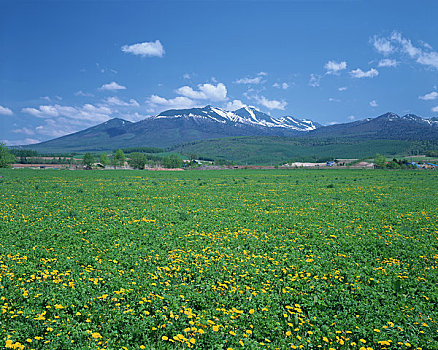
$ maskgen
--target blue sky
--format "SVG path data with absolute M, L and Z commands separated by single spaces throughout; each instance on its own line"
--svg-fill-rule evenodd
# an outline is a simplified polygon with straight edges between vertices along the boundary
M 425 117 L 438 116 L 438 1 L 260 1 L 256 0 L 236 1 L 0 1 L 0 139 L 10 145 L 33 143 L 54 138 L 98 124 L 114 117 L 137 121 L 171 108 L 212 105 L 232 110 L 244 105 L 252 105 L 274 116 L 290 115 L 300 118 L 308 118 L 323 124 L 346 122 L 380 115 L 389 111 L 399 114 L 413 113 Z

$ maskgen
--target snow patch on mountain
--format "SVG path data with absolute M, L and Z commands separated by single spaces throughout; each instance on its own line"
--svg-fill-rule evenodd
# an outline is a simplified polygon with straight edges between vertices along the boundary
M 280 128 L 297 131 L 308 131 L 316 129 L 319 125 L 309 120 L 303 120 L 289 116 L 276 118 L 262 112 L 255 107 L 247 106 L 234 111 L 227 111 L 220 108 L 209 106 L 202 108 L 197 108 L 177 110 L 169 110 L 161 113 L 153 118 L 155 119 L 174 118 L 200 119 L 213 121 L 220 123 L 231 123 L 235 125 L 247 125 L 265 128 Z

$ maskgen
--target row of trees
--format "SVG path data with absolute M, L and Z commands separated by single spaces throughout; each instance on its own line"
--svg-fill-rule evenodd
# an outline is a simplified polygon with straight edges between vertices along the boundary
M 146 164 L 151 165 L 156 165 L 160 164 L 166 168 L 180 168 L 184 165 L 182 161 L 177 155 L 173 155 L 162 157 L 153 157 L 149 157 L 145 154 L 137 152 L 133 152 L 135 153 L 130 154 L 130 158 L 129 162 L 130 166 L 136 169 L 145 169 Z
M 178 156 L 172 155 L 163 157 L 137 152 L 129 154 L 129 165 L 135 169 L 145 169 L 146 164 L 153 166 L 160 165 L 166 168 L 181 168 L 183 164 L 182 160 Z M 99 157 L 99 163 L 105 167 L 111 164 L 115 168 L 118 166 L 123 166 L 126 160 L 126 156 L 122 149 L 118 149 L 110 159 L 106 153 L 101 154 Z M 83 163 L 87 168 L 91 168 L 95 162 L 95 156 L 91 153 L 86 153 L 83 158 Z
M 123 166 L 126 160 L 126 157 L 124 152 L 120 149 L 118 149 L 110 159 L 106 153 L 102 153 L 99 157 L 99 163 L 101 164 L 105 167 L 111 164 L 115 168 L 118 166 Z M 83 164 L 87 167 L 91 168 L 95 161 L 94 155 L 91 153 L 86 153 L 83 158 Z

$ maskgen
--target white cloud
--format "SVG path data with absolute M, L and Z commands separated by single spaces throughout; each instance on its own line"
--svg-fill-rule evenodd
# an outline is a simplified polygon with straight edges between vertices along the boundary
M 48 118 L 60 116 L 57 108 L 51 105 L 44 105 L 37 108 L 39 109 L 33 108 L 29 108 L 27 107 L 22 109 L 22 112 L 27 113 L 39 118 Z
M 369 105 L 372 107 L 378 107 L 378 105 L 376 101 L 374 100 L 373 100 L 369 102 Z
M 326 74 L 339 74 L 339 71 L 343 70 L 347 68 L 347 64 L 346 61 L 339 62 L 333 61 L 329 61 L 325 64 L 324 68 L 327 70 Z
M 183 79 L 188 79 L 186 80 L 191 79 L 191 75 L 189 73 L 185 73 L 184 75 L 183 73 Z
M 228 102 L 226 106 L 226 110 L 230 111 L 234 111 L 236 110 L 248 106 L 245 104 L 243 104 L 241 100 L 233 100 L 232 102 Z
M 130 45 L 126 45 L 122 46 L 121 50 L 127 53 L 131 53 L 135 55 L 139 55 L 143 57 L 151 57 L 155 56 L 157 57 L 161 57 L 163 56 L 165 52 L 163 47 L 160 41 L 156 40 L 155 42 L 146 42 L 138 43 Z
M 407 53 L 410 57 L 414 57 L 420 55 L 422 50 L 414 46 L 411 41 L 402 37 L 401 33 L 398 32 L 394 32 L 391 36 L 391 40 L 396 43 L 401 44 L 401 50 L 405 53 Z
M 339 86 L 338 91 L 342 91 L 341 92 L 346 90 L 349 88 L 345 87 L 340 87 Z
M 355 118 L 355 116 L 353 115 L 351 115 L 349 116 L 348 117 L 349 120 L 354 120 Z
M 403 37 L 401 33 L 395 31 L 389 36 L 385 38 L 375 36 L 373 40 L 378 43 L 385 43 L 382 47 L 388 49 L 377 50 L 382 54 L 386 55 L 389 53 L 397 53 L 405 55 L 410 58 L 415 60 L 417 63 L 433 68 L 438 69 L 438 52 L 434 51 L 430 45 L 425 43 L 421 43 L 421 45 L 414 45 L 411 40 Z M 373 45 L 376 47 L 376 44 Z
M 280 88 L 284 90 L 288 89 L 289 85 L 285 82 L 284 82 L 280 84 L 279 83 L 275 83 L 271 86 L 278 88 Z
M 32 138 L 24 138 L 26 139 L 18 140 L 3 140 L 6 145 L 9 146 L 15 146 L 22 145 L 35 144 L 41 142 L 41 140 Z
M 423 96 L 419 96 L 419 99 L 424 100 L 434 100 L 438 98 L 438 92 L 434 91 L 429 93 Z
M 339 101 L 341 100 L 337 99 L 331 97 L 327 100 L 330 102 L 341 102 Z
M 49 105 L 39 106 L 39 108 L 23 108 L 22 112 L 30 114 L 36 117 L 46 119 L 61 118 L 68 118 L 74 121 L 103 122 L 111 118 L 110 113 L 111 115 L 112 111 L 109 107 L 103 106 L 96 106 L 89 104 L 85 104 L 79 107 L 63 106 L 57 104 L 53 105 Z
M 100 90 L 117 91 L 115 90 L 124 90 L 127 88 L 124 86 L 120 85 L 117 83 L 113 81 L 113 82 L 107 84 L 103 84 L 99 89 Z
M 260 72 L 258 73 L 257 73 L 256 77 L 250 78 L 252 77 L 247 77 L 236 80 L 234 83 L 239 84 L 251 84 L 255 85 L 266 82 L 262 80 L 263 78 L 263 77 L 267 76 L 267 73 L 265 72 Z
M 257 102 L 258 103 L 269 109 L 275 109 L 284 110 L 287 105 L 287 102 L 283 100 L 282 101 L 274 100 L 268 100 L 266 97 L 262 96 L 261 97 L 257 96 L 256 95 L 255 99 Z
M 0 115 L 13 115 L 13 114 L 12 110 L 6 107 L 0 105 Z
M 389 40 L 385 38 L 377 37 L 379 36 L 374 36 L 371 40 L 372 43 L 376 50 L 380 53 L 384 55 L 388 55 L 394 51 L 394 48 Z
M 21 134 L 30 135 L 34 135 L 35 133 L 35 131 L 31 129 L 24 127 L 22 128 L 12 130 L 12 132 Z
M 426 53 L 422 52 L 417 59 L 417 62 L 421 64 L 433 67 L 437 69 L 438 69 L 438 53 L 436 52 L 430 52 Z
M 200 105 L 191 99 L 184 96 L 179 96 L 172 99 L 167 99 L 156 95 L 152 95 L 151 97 L 147 99 L 147 103 L 149 103 L 150 107 L 147 111 L 152 113 L 164 109 L 162 108 L 169 109 L 179 109 L 192 108 Z
M 312 74 L 311 73 L 309 82 L 308 84 L 313 87 L 319 87 L 320 85 L 321 76 L 316 74 Z
M 76 96 L 90 97 L 93 97 L 94 95 L 90 93 L 86 93 L 81 90 L 78 91 L 73 94 Z
M 262 80 L 262 77 L 260 76 L 256 76 L 258 77 L 250 78 L 248 77 L 239 79 L 234 82 L 237 84 L 260 84 Z
M 190 98 L 190 99 L 218 101 L 223 101 L 227 99 L 227 89 L 225 85 L 221 83 L 215 85 L 207 83 L 198 85 L 198 91 L 193 90 L 190 86 L 183 86 L 175 91 L 180 95 Z
M 120 115 L 121 118 L 134 122 L 135 122 L 146 119 L 152 117 L 149 115 L 142 115 L 137 112 L 133 113 L 125 113 Z
M 139 105 L 139 103 L 134 99 L 130 99 L 129 102 L 124 101 L 120 99 L 117 97 L 109 97 L 105 99 L 105 101 L 107 104 L 119 106 L 127 106 L 138 107 Z
M 431 109 L 433 113 L 434 112 L 438 112 L 438 106 L 437 106 L 435 107 L 434 107 Z
M 398 63 L 395 59 L 383 59 L 379 61 L 378 66 L 379 67 L 395 67 L 399 64 Z
M 372 68 L 368 71 L 364 72 L 359 68 L 355 70 L 353 70 L 349 73 L 352 77 L 357 78 L 372 78 L 378 75 L 379 73 L 376 69 Z

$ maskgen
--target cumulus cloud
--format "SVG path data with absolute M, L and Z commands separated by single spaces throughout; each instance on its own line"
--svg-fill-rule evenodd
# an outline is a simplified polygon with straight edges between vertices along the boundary
M 326 70 L 326 74 L 340 74 L 338 73 L 342 70 L 344 70 L 347 68 L 347 64 L 346 61 L 339 62 L 333 61 L 328 61 L 324 66 L 324 67 Z
M 150 106 L 147 112 L 155 112 L 161 109 L 182 109 L 191 108 L 199 106 L 199 104 L 193 100 L 187 97 L 183 96 L 179 96 L 171 99 L 167 99 L 163 97 L 155 95 L 150 96 L 146 101 Z
M 267 108 L 272 110 L 273 109 L 285 110 L 286 105 L 287 107 L 287 102 L 283 100 L 280 101 L 276 100 L 268 100 L 266 97 L 262 96 L 256 96 L 255 99 L 257 102 L 259 104 Z
M 398 63 L 395 59 L 383 59 L 379 61 L 378 66 L 379 67 L 395 67 L 399 64 Z
M 349 88 L 345 87 L 339 87 L 338 90 L 339 91 L 341 92 L 346 90 Z
M 69 106 L 54 104 L 52 105 L 42 105 L 37 108 L 31 107 L 22 108 L 22 112 L 29 114 L 43 120 L 34 130 L 35 135 L 44 139 L 63 136 L 92 126 L 106 121 L 112 118 L 111 114 L 114 112 L 109 106 L 86 104 L 79 106 Z M 22 132 L 28 135 L 33 135 L 32 130 L 23 128 L 24 129 L 17 129 L 17 132 Z
M 316 74 L 312 74 L 311 73 L 309 82 L 308 84 L 313 87 L 319 87 L 320 85 L 321 76 Z
M 240 101 L 242 100 L 233 100 L 232 102 L 228 102 L 226 106 L 226 110 L 230 111 L 234 111 L 241 108 L 248 106 Z
M 47 105 L 39 106 L 39 108 L 23 108 L 21 112 L 27 113 L 39 118 L 46 119 L 51 119 L 60 117 L 67 118 L 78 121 L 103 122 L 111 118 L 110 115 L 112 111 L 109 107 L 103 106 L 96 106 L 89 104 L 85 104 L 79 107 L 65 106 L 56 104 L 54 105 Z
M 435 107 L 434 107 L 431 109 L 433 113 L 434 112 L 438 112 L 438 106 L 437 106 Z
M 280 88 L 284 90 L 288 89 L 289 85 L 285 82 L 284 82 L 280 84 L 279 83 L 275 83 L 274 82 L 273 87 L 278 88 Z
M 374 100 L 373 100 L 369 102 L 369 105 L 372 107 L 378 107 L 378 105 L 376 101 Z
M 423 96 L 419 96 L 419 99 L 424 100 L 434 100 L 438 98 L 438 92 L 434 91 L 429 93 Z
M 162 57 L 165 52 L 163 47 L 160 41 L 156 40 L 155 42 L 146 42 L 138 43 L 130 45 L 125 45 L 121 47 L 121 50 L 126 53 L 130 53 L 135 55 L 139 55 L 143 57 L 151 57 L 155 56 L 158 57 Z
M 401 33 L 396 31 L 387 37 L 382 37 L 374 36 L 372 40 L 373 44 L 376 48 L 379 47 L 378 51 L 385 55 L 397 53 L 406 56 L 411 59 L 414 59 L 418 63 L 433 68 L 438 69 L 438 52 L 434 51 L 432 47 L 429 44 L 425 43 L 418 45 L 413 44 L 411 40 L 403 37 Z
M 103 84 L 99 89 L 105 91 L 105 90 L 110 91 L 125 90 L 126 88 L 126 87 L 119 84 L 113 81 L 113 82 L 107 84 Z
M 359 68 L 355 70 L 353 70 L 349 73 L 352 77 L 357 78 L 372 78 L 378 75 L 379 73 L 376 69 L 372 68 L 369 70 L 365 72 Z
M 349 117 L 348 115 L 348 119 L 352 121 L 353 119 L 354 121 L 355 117 L 354 115 L 350 115 Z
M 13 115 L 13 114 L 12 110 L 6 107 L 0 105 L 0 115 L 9 115 L 7 116 Z
M 198 85 L 198 90 L 195 90 L 188 86 L 184 86 L 176 90 L 178 94 L 191 99 L 200 100 L 223 101 L 227 99 L 227 89 L 225 85 L 221 83 L 215 85 L 207 83 Z
M 120 99 L 117 97 L 109 97 L 105 99 L 105 101 L 107 104 L 119 106 L 127 106 L 138 107 L 139 105 L 139 103 L 134 99 L 130 99 L 129 102 L 124 101 Z

